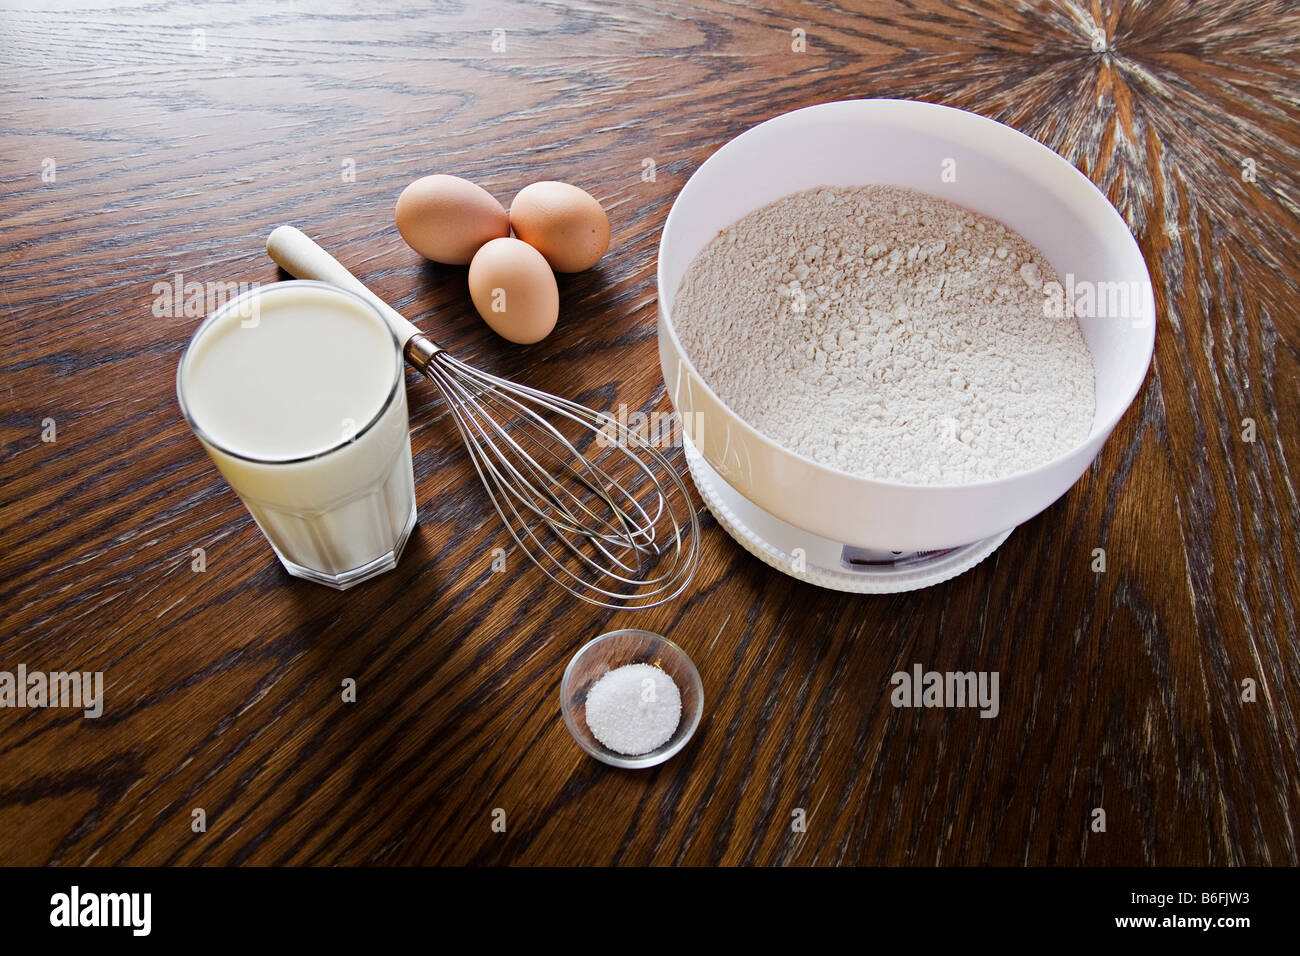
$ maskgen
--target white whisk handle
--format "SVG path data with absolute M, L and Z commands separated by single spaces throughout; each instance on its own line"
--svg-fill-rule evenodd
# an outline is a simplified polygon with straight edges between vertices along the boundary
M 323 281 L 354 292 L 373 304 L 383 315 L 404 345 L 414 337 L 420 335 L 420 330 L 371 291 L 339 262 L 304 233 L 293 226 L 283 225 L 273 230 L 266 241 L 266 251 L 276 263 L 296 278 Z

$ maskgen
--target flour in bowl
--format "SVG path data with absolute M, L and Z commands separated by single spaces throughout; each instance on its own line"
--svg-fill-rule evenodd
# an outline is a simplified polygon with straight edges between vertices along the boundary
M 945 200 L 900 187 L 874 185 L 849 188 L 821 187 L 788 196 L 750 213 L 720 233 L 693 260 L 672 303 L 673 320 L 684 349 L 705 380 L 731 409 L 761 433 L 810 459 L 858 476 L 915 484 L 958 484 L 1002 477 L 1044 464 L 1081 443 L 1091 430 L 1095 401 L 1092 359 L 1075 319 L 1045 316 L 1043 285 L 1058 278 L 1041 254 L 1017 233 L 997 221 Z

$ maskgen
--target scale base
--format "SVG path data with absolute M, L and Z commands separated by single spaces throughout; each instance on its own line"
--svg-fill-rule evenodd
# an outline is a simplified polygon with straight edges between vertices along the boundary
M 736 491 L 707 463 L 689 440 L 684 438 L 686 458 L 692 479 L 713 516 L 733 538 L 755 556 L 786 575 L 820 587 L 851 593 L 897 593 L 928 587 L 948 580 L 980 563 L 1008 537 L 1012 529 L 965 546 L 933 552 L 883 552 L 854 548 L 808 533 L 764 511 Z

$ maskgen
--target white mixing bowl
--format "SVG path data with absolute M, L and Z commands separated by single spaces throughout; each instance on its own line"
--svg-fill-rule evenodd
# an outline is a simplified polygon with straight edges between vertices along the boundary
M 726 482 L 760 508 L 809 533 L 857 547 L 914 551 L 958 547 L 1015 527 L 1056 501 L 1083 474 L 1141 387 L 1152 357 L 1155 325 L 1149 275 L 1140 250 L 1123 219 L 1087 178 L 1046 146 L 996 121 L 940 105 L 900 100 L 858 100 L 824 104 L 794 111 L 756 126 L 723 146 L 696 171 L 675 200 L 663 230 L 658 259 L 659 351 L 667 391 L 693 444 Z M 909 187 L 952 201 L 1002 221 L 1039 248 L 1063 280 L 1074 276 L 1077 300 L 1086 308 L 1087 282 L 1092 284 L 1094 314 L 1079 317 L 1082 333 L 1092 353 L 1096 378 L 1096 408 L 1091 433 L 1077 447 L 1045 465 L 1004 478 L 959 485 L 906 484 L 858 477 L 809 460 L 757 432 L 721 401 L 686 355 L 672 323 L 673 298 L 692 259 L 718 232 L 753 210 L 790 193 L 822 185 L 847 186 L 875 183 Z

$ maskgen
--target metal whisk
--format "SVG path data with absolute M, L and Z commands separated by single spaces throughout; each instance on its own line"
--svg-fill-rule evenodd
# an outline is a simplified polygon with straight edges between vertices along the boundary
M 267 238 L 267 253 L 292 276 L 328 282 L 355 292 L 377 307 L 403 342 L 406 360 L 437 385 L 498 515 L 522 550 L 556 583 L 584 601 L 610 608 L 642 608 L 658 605 L 680 594 L 695 574 L 699 553 L 699 521 L 679 472 L 651 442 L 613 417 L 568 400 L 481 371 L 453 357 L 375 295 L 335 259 L 295 227 L 280 226 Z

